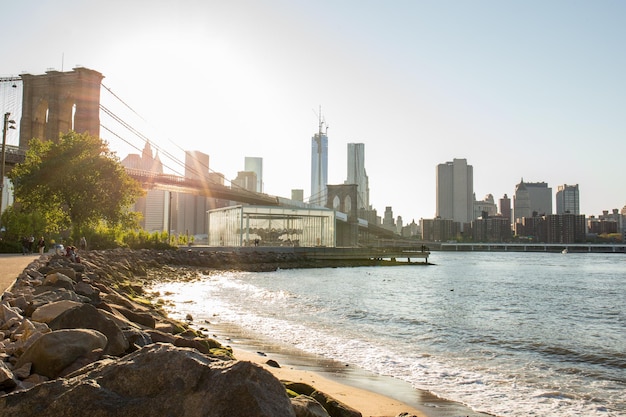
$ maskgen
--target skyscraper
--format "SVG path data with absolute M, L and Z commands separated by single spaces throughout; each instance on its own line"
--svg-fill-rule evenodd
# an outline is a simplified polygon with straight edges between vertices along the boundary
M 516 187 L 514 198 L 514 215 L 515 221 L 524 217 L 529 218 L 536 214 L 540 216 L 552 214 L 552 190 L 547 183 L 543 182 L 528 183 L 524 182 L 522 178 L 520 183 Z
M 507 194 L 504 194 L 503 199 L 502 197 L 499 201 L 500 207 L 500 214 L 504 217 L 508 219 L 509 223 L 512 221 L 511 212 L 511 202 L 510 198 L 508 198 Z
M 385 209 L 384 217 L 382 221 L 382 227 L 388 230 L 395 232 L 397 232 L 395 222 L 393 216 L 392 206 L 387 206 Z
M 526 186 L 530 195 L 531 207 L 532 212 L 536 212 L 540 215 L 552 215 L 552 188 L 548 186 L 548 184 L 544 182 L 536 182 L 534 183 L 526 183 Z
M 365 145 L 362 143 L 347 143 L 347 177 L 346 184 L 357 184 L 357 194 L 358 198 L 357 207 L 358 210 L 369 208 L 369 188 L 368 177 L 365 170 L 364 161 Z
M 146 190 L 146 194 L 138 198 L 133 205 L 133 211 L 137 211 L 142 213 L 142 217 L 139 223 L 147 232 L 160 231 L 164 231 L 169 229 L 169 223 L 172 216 L 170 212 L 171 206 L 169 202 L 173 193 L 169 191 L 154 189 Z M 121 161 L 122 167 L 142 170 L 157 174 L 163 174 L 163 165 L 158 155 L 158 150 L 154 155 L 150 144 L 147 140 L 141 154 L 129 154 Z
M 210 159 L 209 155 L 199 151 L 185 151 L 185 177 L 192 179 L 204 179 L 208 177 L 209 171 L 209 163 Z
M 556 196 L 556 214 L 580 214 L 579 201 L 579 191 L 578 184 L 574 185 L 569 185 L 565 184 L 558 186 Z
M 311 142 L 311 195 L 309 199 L 309 203 L 325 206 L 326 202 L 327 194 L 326 188 L 328 175 L 328 138 L 326 132 L 322 132 L 324 122 L 320 115 L 319 128 L 318 132 L 313 136 Z
M 513 198 L 513 213 L 515 222 L 520 219 L 525 218 L 532 218 L 532 212 L 530 206 L 530 198 L 529 193 L 526 187 L 522 178 L 521 182 L 516 185 L 515 192 Z
M 451 219 L 462 224 L 467 223 L 473 220 L 474 193 L 473 190 L 473 167 L 467 164 L 467 159 L 453 159 L 453 161 L 437 165 L 436 188 L 437 193 L 436 204 L 436 216 L 445 219 Z
M 168 230 L 172 233 L 176 233 L 180 234 L 184 233 L 193 235 L 198 234 L 205 234 L 207 225 L 207 218 L 206 213 L 211 207 L 210 199 L 206 196 L 183 193 L 171 193 L 168 203 L 170 214 L 168 218 Z M 209 170 L 210 156 L 200 151 L 185 151 L 185 161 L 184 174 L 186 178 L 203 181 L 208 181 L 211 174 Z
M 263 192 L 263 159 L 259 157 L 245 157 L 245 165 L 244 170 L 248 172 L 254 172 L 256 175 L 256 186 L 253 191 L 259 192 Z
M 237 177 L 231 181 L 232 186 L 236 186 L 246 190 L 256 192 L 256 187 L 258 183 L 256 173 L 252 171 L 239 171 Z
M 524 217 L 545 216 L 552 214 L 552 188 L 548 187 L 548 184 L 544 182 L 524 182 L 523 178 L 515 188 L 515 194 L 513 197 L 513 216 L 515 216 L 515 221 Z

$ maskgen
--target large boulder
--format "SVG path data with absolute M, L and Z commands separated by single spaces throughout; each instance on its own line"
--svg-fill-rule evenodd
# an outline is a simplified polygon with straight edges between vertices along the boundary
M 3 329 L 8 329 L 12 326 L 20 323 L 23 318 L 18 309 L 4 303 L 0 304 L 0 323 Z
M 80 295 L 87 297 L 93 302 L 100 302 L 100 290 L 87 282 L 80 281 L 75 284 L 75 292 Z
M 46 271 L 46 275 L 55 274 L 55 273 L 59 273 L 69 278 L 73 281 L 76 281 L 77 277 L 76 271 L 73 269 L 69 267 L 57 267 L 59 268 L 51 269 L 48 271 Z
M 129 320 L 140 325 L 154 329 L 156 325 L 156 321 L 154 317 L 147 313 L 135 312 L 121 306 L 115 306 L 113 307 Z
M 31 345 L 26 350 L 19 358 L 14 368 L 19 368 L 28 362 L 33 364 L 32 370 L 36 373 L 51 378 L 56 378 L 64 369 L 72 364 L 79 358 L 88 354 L 95 349 L 103 349 L 107 344 L 107 339 L 105 335 L 95 330 L 85 329 L 70 329 L 66 330 L 59 330 L 44 334 L 40 337 Z M 1 412 L 0 415 L 6 415 Z
M 64 288 L 70 290 L 74 290 L 74 281 L 69 277 L 59 272 L 56 272 L 49 274 L 44 278 L 43 285 L 48 286 L 59 288 Z
M 4 362 L 0 360 L 0 391 L 8 389 L 13 389 L 17 384 L 14 375 Z
M 80 302 L 88 302 L 91 300 L 87 297 L 81 296 L 75 293 L 74 291 L 63 288 L 58 288 L 42 285 L 42 286 L 35 288 L 33 292 L 34 297 L 33 302 L 36 306 L 47 303 L 63 300 L 70 300 Z
M 152 344 L 115 361 L 107 360 L 89 365 L 72 378 L 50 381 L 36 386 L 27 391 L 21 391 L 0 397 L 0 415 L 27 417 L 38 417 L 45 415 L 60 417 L 87 415 L 94 417 L 106 417 L 120 415 L 127 417 L 250 417 L 296 417 L 293 408 L 282 384 L 270 373 L 262 368 L 249 362 L 227 361 L 210 358 L 192 349 L 177 348 L 167 344 Z
M 76 301 L 66 300 L 58 301 L 42 305 L 34 310 L 31 316 L 32 320 L 43 323 L 48 323 L 50 322 L 61 314 L 68 310 L 82 305 L 82 303 Z
M 362 414 L 358 411 L 343 403 L 330 396 L 329 395 L 319 391 L 316 391 L 311 394 L 311 397 L 318 401 L 326 410 L 331 417 L 362 417 Z
M 66 311 L 57 317 L 48 324 L 50 328 L 54 330 L 65 329 L 73 329 L 80 328 L 97 330 L 106 336 L 108 341 L 104 353 L 116 356 L 124 354 L 128 348 L 129 344 L 122 331 L 115 322 L 103 314 L 91 304 L 81 304 L 79 306 Z
M 330 417 L 327 411 L 323 408 L 321 404 L 311 397 L 304 395 L 300 395 L 296 397 L 291 399 L 292 406 L 293 406 L 296 417 Z

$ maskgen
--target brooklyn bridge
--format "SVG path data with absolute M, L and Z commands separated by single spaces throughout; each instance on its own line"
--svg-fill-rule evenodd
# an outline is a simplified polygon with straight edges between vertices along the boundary
M 127 106 L 125 102 L 102 83 L 104 77 L 100 72 L 78 66 L 71 71 L 63 72 L 51 70 L 42 75 L 22 74 L 18 77 L 0 78 L 0 86 L 5 90 L 22 90 L 21 114 L 4 113 L 2 156 L 3 173 L 7 172 L 16 164 L 24 160 L 29 140 L 35 137 L 47 140 L 57 140 L 60 134 L 73 130 L 79 133 L 89 133 L 99 137 L 101 128 L 137 149 L 150 140 L 100 103 L 101 91 L 111 95 Z M 181 193 L 228 201 L 232 204 L 240 204 L 256 206 L 292 208 L 306 208 L 311 206 L 303 202 L 257 192 L 234 185 L 225 185 L 208 177 L 195 175 L 191 177 L 126 167 L 127 173 L 141 184 L 144 190 L 160 190 L 172 193 Z M 335 210 L 336 228 L 340 233 L 337 242 L 345 246 L 360 246 L 364 235 L 371 239 L 393 239 L 397 236 L 394 232 L 360 218 L 355 204 L 349 204 L 357 199 L 356 185 L 329 185 L 325 206 L 316 208 Z M 136 139 L 130 140 L 115 132 L 115 128 L 100 123 L 102 113 L 118 123 L 117 129 L 123 129 Z M 7 134 L 17 123 L 19 118 L 19 145 L 6 144 Z

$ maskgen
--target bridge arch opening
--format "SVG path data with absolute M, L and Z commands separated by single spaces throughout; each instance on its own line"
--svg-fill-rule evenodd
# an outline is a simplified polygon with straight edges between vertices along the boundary
M 346 195 L 344 201 L 344 209 L 346 213 L 351 213 L 352 209 L 352 200 L 350 195 Z
M 341 202 L 339 196 L 335 195 L 333 198 L 333 204 L 332 202 L 333 209 L 338 210 L 340 210 Z

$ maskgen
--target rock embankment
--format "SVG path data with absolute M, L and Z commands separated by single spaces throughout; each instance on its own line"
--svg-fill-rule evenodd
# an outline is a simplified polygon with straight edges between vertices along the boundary
M 130 251 L 115 250 L 85 252 L 79 264 L 60 256 L 43 256 L 29 265 L 11 288 L 2 295 L 0 306 L 0 415 L 39 416 L 151 416 L 361 416 L 359 412 L 308 386 L 278 380 L 268 371 L 253 363 L 235 360 L 231 349 L 180 322 L 171 320 L 143 295 L 143 284 L 149 279 L 193 279 L 199 270 L 233 269 L 254 271 L 306 266 L 289 254 L 263 254 L 206 253 L 191 251 Z

